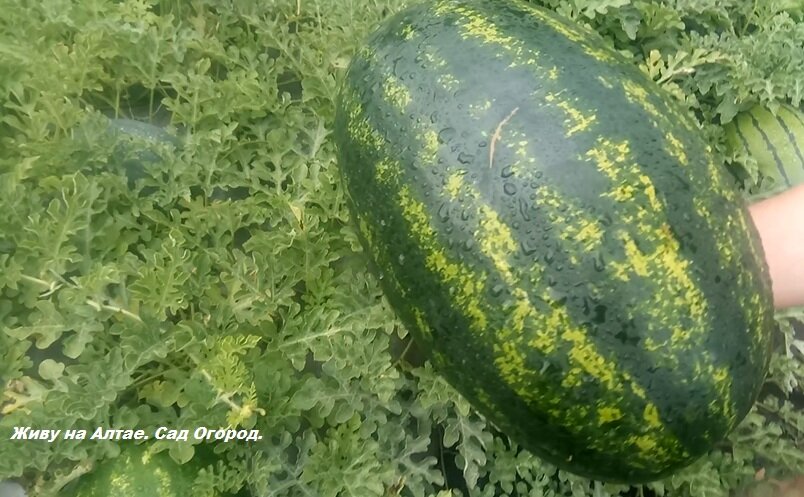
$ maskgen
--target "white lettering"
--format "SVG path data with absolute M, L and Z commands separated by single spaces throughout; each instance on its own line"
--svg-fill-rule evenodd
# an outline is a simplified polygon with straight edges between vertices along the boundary
M 11 438 L 11 440 L 23 440 L 27 439 L 27 434 L 30 429 L 30 427 L 21 427 L 15 426 L 14 429 L 14 433 Z
M 202 440 L 207 436 L 209 429 L 208 431 L 206 427 L 198 427 L 193 433 L 193 438 L 197 440 Z
M 160 427 L 155 431 L 154 436 L 157 440 L 161 440 L 166 438 L 165 433 L 168 429 L 165 427 Z
M 85 439 L 87 434 L 86 430 L 65 430 L 64 439 L 72 439 L 81 440 Z

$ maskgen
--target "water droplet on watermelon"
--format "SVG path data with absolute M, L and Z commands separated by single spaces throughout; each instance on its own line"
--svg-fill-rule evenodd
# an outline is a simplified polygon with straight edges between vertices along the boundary
M 543 175 L 544 174 L 540 171 L 537 171 L 534 176 L 536 177 L 534 178 L 540 179 Z
M 605 269 L 605 263 L 602 252 L 598 252 L 593 258 L 593 265 L 594 269 L 598 272 L 603 272 Z
M 503 187 L 504 192 L 508 195 L 512 195 L 516 194 L 517 190 L 516 186 L 512 183 L 505 183 Z
M 554 261 L 555 253 L 553 249 L 547 249 L 543 257 L 545 263 L 550 264 Z
M 516 221 L 515 220 L 512 224 L 512 228 L 515 230 L 519 230 L 520 226 L 520 223 Z
M 472 163 L 474 160 L 474 155 L 468 154 L 464 152 L 461 152 L 458 156 L 458 161 L 462 164 L 466 165 Z
M 393 62 L 392 73 L 393 71 L 394 76 L 402 78 L 401 70 L 399 66 L 399 63 L 402 58 L 403 57 L 397 57 Z M 386 58 L 388 57 L 387 55 Z
M 470 238 L 469 238 L 464 241 L 463 245 L 463 249 L 468 251 L 472 249 L 474 246 L 474 239 Z
M 502 168 L 501 173 L 501 177 L 503 178 L 507 178 L 513 175 L 514 174 L 513 169 L 511 165 L 507 165 Z
M 529 211 L 530 207 L 529 205 L 524 199 L 520 198 L 519 201 L 519 211 L 523 219 L 527 222 L 531 221 L 531 217 L 528 211 Z
M 402 254 L 400 254 L 398 258 L 399 263 L 400 265 L 404 265 L 405 261 L 405 256 Z
M 461 220 L 465 221 L 469 220 L 471 216 L 468 209 L 464 208 L 461 212 Z
M 447 222 L 449 219 L 449 205 L 445 203 L 442 203 L 437 212 L 437 214 L 439 221 L 443 222 Z
M 441 130 L 438 134 L 438 139 L 439 143 L 449 143 L 454 137 L 456 132 L 454 128 L 448 127 Z
M 487 142 L 484 140 L 480 142 L 479 141 L 478 146 L 480 148 L 485 148 L 487 146 Z
M 491 292 L 492 297 L 499 297 L 503 292 L 505 288 L 505 286 L 501 284 L 497 283 L 499 284 L 496 284 L 492 287 Z
M 520 245 L 523 252 L 525 256 L 531 256 L 538 251 L 538 247 L 533 246 L 530 241 L 523 241 Z
M 433 124 L 435 124 L 438 120 L 438 118 L 439 116 L 437 111 L 435 111 L 430 114 L 430 119 Z

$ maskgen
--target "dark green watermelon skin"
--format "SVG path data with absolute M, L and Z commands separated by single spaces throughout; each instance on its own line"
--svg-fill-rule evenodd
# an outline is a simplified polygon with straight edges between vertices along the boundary
M 389 19 L 354 57 L 342 87 L 335 126 L 343 182 L 364 248 L 379 270 L 384 291 L 396 312 L 430 355 L 435 367 L 477 410 L 520 445 L 561 468 L 599 480 L 635 483 L 657 479 L 688 465 L 725 437 L 750 410 L 767 372 L 774 321 L 770 283 L 760 242 L 742 199 L 721 166 L 716 165 L 695 124 L 669 96 L 597 36 L 547 12 L 517 1 L 455 1 L 418 4 Z

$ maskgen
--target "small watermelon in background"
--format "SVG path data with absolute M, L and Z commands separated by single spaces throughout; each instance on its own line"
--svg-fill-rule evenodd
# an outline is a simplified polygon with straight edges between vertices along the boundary
M 65 494 L 74 497 L 187 497 L 193 495 L 192 488 L 200 466 L 192 462 L 181 465 L 172 460 L 166 451 L 154 454 L 149 453 L 146 445 L 125 444 L 121 448 L 121 452 L 116 458 L 103 461 L 91 472 L 83 476 L 70 488 L 65 489 Z
M 777 192 L 804 182 L 804 112 L 788 104 L 781 104 L 774 113 L 764 106 L 758 105 L 737 115 L 734 120 L 725 125 L 727 140 L 732 152 L 751 157 L 757 162 L 758 169 L 768 183 L 763 182 L 762 187 L 764 191 Z
M 171 148 L 176 152 L 180 151 L 181 141 L 177 137 L 170 134 L 162 127 L 144 122 L 131 119 L 119 118 L 121 119 L 109 119 L 109 133 L 118 140 L 118 145 L 115 150 L 112 160 L 121 164 L 127 177 L 129 187 L 133 188 L 138 180 L 146 177 L 146 165 L 158 163 L 161 159 L 157 151 L 159 146 Z M 147 195 L 156 190 L 152 187 L 146 187 L 141 191 L 141 195 Z
M 184 139 L 168 132 L 165 127 L 150 122 L 127 118 L 109 118 L 106 131 L 116 142 L 110 162 L 116 166 L 120 166 L 126 177 L 129 188 L 134 189 L 137 181 L 148 177 L 147 168 L 160 163 L 165 157 L 164 152 L 169 151 L 175 154 L 179 154 L 184 146 Z M 209 201 L 241 200 L 249 196 L 248 188 L 243 187 L 227 188 L 215 187 L 209 196 Z M 151 186 L 146 186 L 139 193 L 140 197 L 153 194 L 158 188 Z M 191 189 L 191 195 L 198 196 L 202 194 L 201 188 L 194 185 Z M 160 178 L 165 182 L 169 181 L 170 175 L 164 170 Z
M 723 167 L 715 162 L 697 126 L 673 98 L 591 32 L 540 8 L 519 1 L 441 0 L 414 5 L 388 20 L 353 58 L 340 93 L 335 128 L 342 177 L 361 242 L 381 274 L 380 282 L 389 301 L 438 370 L 478 411 L 515 442 L 562 469 L 599 480 L 639 483 L 664 477 L 693 462 L 734 429 L 751 409 L 767 373 L 774 324 L 770 284 L 761 245 L 742 199 Z

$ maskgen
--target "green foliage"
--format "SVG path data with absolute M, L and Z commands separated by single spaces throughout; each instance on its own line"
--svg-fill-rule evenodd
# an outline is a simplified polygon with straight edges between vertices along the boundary
M 0 478 L 22 477 L 33 497 L 54 495 L 98 461 L 116 454 L 119 442 L 106 440 L 9 441 L 13 426 L 62 429 L 139 428 L 151 434 L 159 425 L 191 430 L 198 426 L 259 429 L 264 439 L 250 442 L 152 441 L 179 463 L 215 455 L 196 478 L 197 494 L 248 492 L 255 496 L 570 496 L 646 495 L 719 496 L 754 483 L 757 474 L 776 479 L 804 470 L 804 416 L 800 415 L 804 345 L 784 316 L 766 394 L 738 430 L 702 461 L 669 479 L 639 488 L 599 484 L 561 472 L 521 450 L 482 419 L 414 351 L 368 270 L 344 205 L 330 134 L 338 82 L 362 38 L 400 5 L 382 0 L 246 2 L 215 0 L 42 0 L 0 0 L 0 251 Z M 719 125 L 753 104 L 804 100 L 804 24 L 800 5 L 789 0 L 548 0 L 540 2 L 596 29 L 694 112 L 717 153 L 730 164 Z M 109 117 L 127 117 L 163 124 L 184 143 L 180 150 L 146 143 L 158 157 L 130 189 L 116 149 L 121 137 L 106 132 Z

